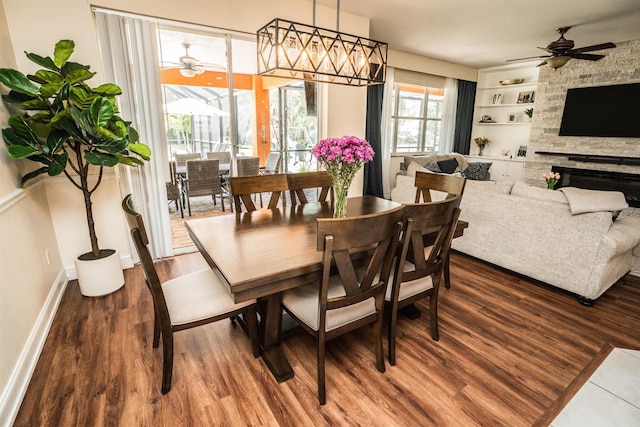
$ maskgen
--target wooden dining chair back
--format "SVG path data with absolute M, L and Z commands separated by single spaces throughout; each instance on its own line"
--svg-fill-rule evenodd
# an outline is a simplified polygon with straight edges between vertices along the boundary
M 189 160 L 200 160 L 202 156 L 198 153 L 176 153 L 174 156 L 177 168 L 178 167 L 182 167 L 186 166 L 186 162 Z
M 264 168 L 261 168 L 260 172 L 263 174 L 276 174 L 280 173 L 282 157 L 282 154 L 278 152 L 270 152 L 265 163 Z
M 191 215 L 191 208 L 190 201 L 191 197 L 211 196 L 215 207 L 217 204 L 216 196 L 220 196 L 222 211 L 225 212 L 224 198 L 223 194 L 221 177 L 219 171 L 219 160 L 215 159 L 206 159 L 204 160 L 190 160 L 186 162 L 186 180 L 185 182 L 187 203 L 189 215 Z
M 428 202 L 434 201 L 430 190 L 432 190 L 443 193 L 448 193 L 441 198 L 447 198 L 463 194 L 466 182 L 466 178 L 451 175 L 422 172 L 417 171 L 415 177 L 415 182 L 416 192 L 415 203 Z
M 257 209 L 251 196 L 266 192 L 271 193 L 267 208 L 271 209 L 276 208 L 280 199 L 282 200 L 282 207 L 286 204 L 284 194 L 285 196 L 288 186 L 286 174 L 278 174 L 274 175 L 261 175 L 241 177 L 231 177 L 229 180 L 231 193 L 233 197 L 236 211 L 238 213 L 242 212 L 242 204 L 248 212 L 257 210 Z
M 208 268 L 163 282 L 159 278 L 152 257 L 148 248 L 149 241 L 142 217 L 136 210 L 132 196 L 128 195 L 123 199 L 122 204 L 135 248 L 139 256 L 147 286 L 152 296 L 154 311 L 153 347 L 157 348 L 162 338 L 163 362 L 162 385 L 161 390 L 164 395 L 171 390 L 172 381 L 174 345 L 172 333 L 228 318 L 234 319 L 242 313 L 250 336 L 252 352 L 255 358 L 259 356 L 256 300 L 251 300 L 241 303 L 235 303 L 225 280 L 212 269 Z
M 431 335 L 434 340 L 439 340 L 437 307 L 439 286 L 445 261 L 457 223 L 460 211 L 459 207 L 462 196 L 456 196 L 437 202 L 405 205 L 405 220 L 397 258 L 385 297 L 389 317 L 388 328 L 388 348 L 390 365 L 396 365 L 396 331 L 398 310 L 429 296 L 429 312 Z M 435 243 L 425 248 L 424 235 L 436 233 Z
M 176 172 L 176 168 L 175 161 L 169 161 L 169 181 L 166 181 L 166 186 L 167 200 L 170 202 L 174 202 L 176 206 L 176 210 L 179 210 L 182 218 L 184 218 L 183 203 L 183 190 L 177 176 Z
M 431 191 L 439 192 L 441 197 L 439 199 L 463 195 L 466 182 L 466 178 L 450 175 L 421 172 L 416 172 L 415 180 L 416 194 L 415 203 L 420 203 L 421 195 L 424 202 L 430 202 L 434 200 Z M 449 262 L 450 252 L 445 253 L 444 270 L 443 269 L 445 287 L 450 289 L 450 273 Z
M 317 339 L 317 365 L 318 395 L 320 404 L 326 403 L 325 371 L 325 351 L 326 341 L 364 326 L 373 324 L 373 336 L 377 370 L 385 372 L 382 337 L 385 292 L 402 227 L 403 208 L 399 207 L 385 212 L 355 217 L 317 219 L 317 249 L 322 252 L 322 272 L 320 284 L 314 283 L 285 291 L 282 298 L 282 306 L 303 328 Z
M 317 202 L 325 202 L 328 195 L 332 203 L 334 199 L 333 180 L 327 171 L 317 171 L 315 172 L 308 172 L 287 174 L 288 186 L 289 186 L 291 203 L 292 205 L 308 203 L 307 193 L 305 190 L 313 190 L 318 191 Z

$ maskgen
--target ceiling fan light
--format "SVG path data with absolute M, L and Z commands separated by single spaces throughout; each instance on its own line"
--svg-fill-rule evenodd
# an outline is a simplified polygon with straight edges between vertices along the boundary
M 179 70 L 182 76 L 190 78 L 195 76 L 197 73 L 197 71 L 193 69 L 189 68 L 182 68 Z
M 567 56 L 555 56 L 557 57 L 552 57 L 547 59 L 546 62 L 551 68 L 556 69 L 561 67 L 565 65 L 571 58 Z

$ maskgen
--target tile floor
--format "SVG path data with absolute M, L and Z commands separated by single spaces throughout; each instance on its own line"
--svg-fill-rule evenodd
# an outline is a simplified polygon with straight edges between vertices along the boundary
M 589 427 L 593 426 L 620 427 L 640 427 L 640 351 L 620 348 L 615 348 L 591 376 L 549 426 L 556 427 Z

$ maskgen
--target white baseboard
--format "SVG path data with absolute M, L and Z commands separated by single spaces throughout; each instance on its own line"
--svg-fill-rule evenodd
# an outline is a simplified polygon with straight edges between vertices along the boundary
M 37 319 L 9 380 L 6 388 L 0 399 L 0 427 L 10 427 L 14 422 L 41 353 L 53 320 L 68 282 L 62 269 L 55 280 Z

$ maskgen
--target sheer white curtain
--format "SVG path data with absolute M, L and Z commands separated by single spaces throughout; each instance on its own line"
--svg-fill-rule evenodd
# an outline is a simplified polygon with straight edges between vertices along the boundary
M 391 150 L 393 145 L 392 138 L 393 123 L 392 120 L 393 105 L 392 103 L 395 74 L 395 68 L 387 66 L 383 98 L 381 128 L 382 144 L 382 173 L 383 193 L 385 198 L 390 198 L 391 187 L 390 178 Z
M 149 236 L 151 253 L 156 258 L 170 256 L 174 253 L 171 240 L 169 214 L 168 215 L 164 168 L 167 155 L 167 147 L 164 128 L 157 53 L 156 26 L 154 22 L 114 13 L 100 9 L 94 9 L 98 33 L 105 80 L 116 83 L 124 92 L 119 98 L 119 108 L 125 120 L 130 120 L 140 136 L 140 140 L 151 147 L 151 161 L 141 168 L 134 168 L 122 166 L 117 169 L 122 196 L 132 193 L 145 221 L 146 230 Z
M 445 154 L 453 151 L 456 114 L 457 94 L 457 80 L 452 78 L 446 78 L 443 105 L 443 113 L 442 117 L 439 150 L 439 154 Z

